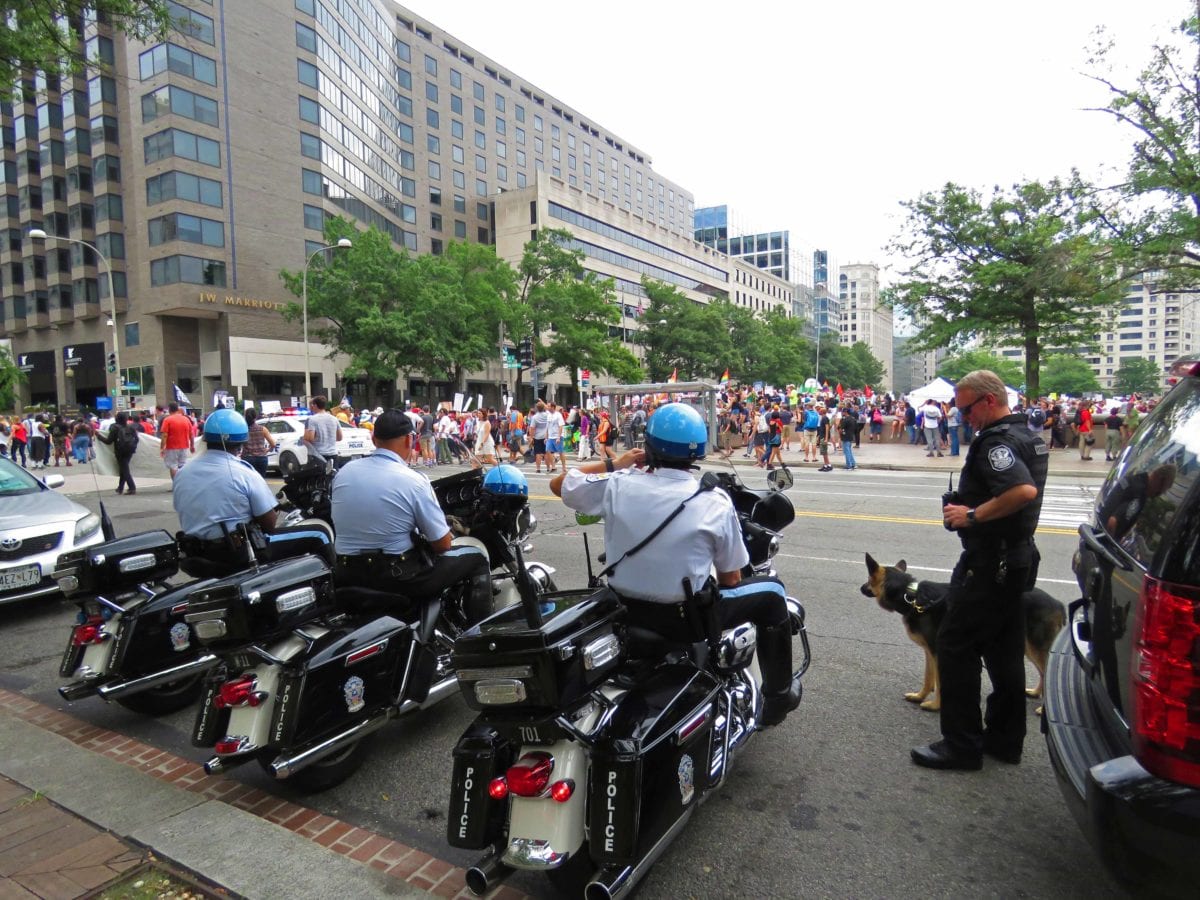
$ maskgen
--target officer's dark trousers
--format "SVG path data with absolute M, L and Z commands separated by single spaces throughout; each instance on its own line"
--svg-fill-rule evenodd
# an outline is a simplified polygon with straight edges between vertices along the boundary
M 383 591 L 393 591 L 414 600 L 435 597 L 451 586 L 465 581 L 469 586 L 463 611 L 468 623 L 475 624 L 492 612 L 493 601 L 490 565 L 486 552 L 472 546 L 453 546 L 446 553 L 436 555 L 433 565 L 405 578 L 392 578 L 376 575 L 369 577 L 339 564 L 334 577 L 338 586 L 357 585 Z
M 1020 754 L 1026 731 L 1026 717 L 1023 612 L 1020 595 L 1026 589 L 1030 574 L 1029 567 L 1009 568 L 1001 583 L 996 582 L 1000 559 L 968 559 L 965 553 L 955 569 L 947 599 L 948 608 L 937 638 L 937 660 L 941 693 L 941 729 L 944 738 L 956 751 L 977 757 L 985 748 L 1004 755 Z M 981 658 L 993 685 L 982 720 L 980 714 Z

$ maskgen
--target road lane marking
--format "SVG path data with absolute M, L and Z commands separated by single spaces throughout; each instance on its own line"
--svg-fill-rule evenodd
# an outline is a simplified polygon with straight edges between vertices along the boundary
M 943 521 L 939 519 L 925 519 L 865 514 L 807 511 L 796 511 L 796 518 L 815 518 L 842 519 L 858 521 L 866 521 L 933 526 L 943 527 Z M 1077 534 L 1077 530 L 1068 528 L 1038 527 L 1038 533 L 1071 535 Z
M 865 564 L 863 560 L 851 560 L 808 556 L 781 552 L 776 556 L 809 561 L 822 562 L 842 565 L 861 566 Z M 907 563 L 907 569 L 947 574 L 952 573 L 953 569 L 929 566 L 924 566 L 911 563 Z M 1073 580 L 1048 578 L 1039 575 L 1038 583 L 1064 584 L 1077 586 L 1077 582 Z

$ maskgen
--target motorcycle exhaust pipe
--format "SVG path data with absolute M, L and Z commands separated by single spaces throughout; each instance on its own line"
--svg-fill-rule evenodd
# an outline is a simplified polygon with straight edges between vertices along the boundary
M 379 729 L 393 716 L 392 710 L 388 708 L 344 731 L 290 757 L 279 757 L 267 766 L 276 779 L 285 779 L 312 764 L 339 751 Z
M 643 877 L 690 820 L 695 804 L 684 812 L 651 849 L 635 864 L 623 867 L 609 866 L 602 868 L 586 887 L 584 892 L 585 900 L 623 900 L 633 888 Z
M 122 697 L 129 696 L 188 677 L 202 674 L 215 666 L 219 660 L 214 654 L 204 654 L 194 660 L 147 675 L 132 679 L 101 685 L 95 691 L 106 701 L 117 700 Z M 60 694 L 67 687 L 71 686 L 60 687 Z
M 420 703 L 410 700 L 405 700 L 399 708 L 398 715 L 404 715 L 418 709 L 430 707 L 458 690 L 457 677 L 453 675 L 432 686 L 426 698 Z
M 465 879 L 468 888 L 476 895 L 483 896 L 497 886 L 515 870 L 501 861 L 504 845 L 496 844 L 467 871 Z
M 72 702 L 97 694 L 98 690 L 98 686 L 93 682 L 82 681 L 63 685 L 58 688 L 58 692 L 63 699 L 67 701 Z

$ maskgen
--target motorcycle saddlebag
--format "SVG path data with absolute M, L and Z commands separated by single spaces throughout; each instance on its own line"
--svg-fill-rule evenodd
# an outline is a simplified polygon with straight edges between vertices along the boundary
M 544 624 L 540 629 L 528 627 L 521 604 L 510 606 L 496 613 L 459 637 L 454 646 L 454 662 L 464 699 L 472 709 L 561 709 L 584 697 L 610 673 L 620 660 L 620 646 L 616 633 L 616 623 L 623 610 L 616 595 L 607 589 L 552 592 L 541 596 Z
M 710 785 L 713 733 L 720 684 L 711 674 L 689 665 L 673 665 L 656 668 L 645 681 L 621 697 L 604 739 L 598 742 L 591 754 L 589 817 L 591 857 L 599 865 L 630 865 L 646 854 Z
M 286 747 L 322 737 L 350 726 L 391 704 L 401 689 L 410 648 L 413 644 L 411 627 L 395 618 L 384 616 L 357 627 L 349 624 L 334 628 L 316 641 L 311 653 L 297 665 L 287 667 L 280 680 L 270 733 L 272 746 Z
M 453 750 L 453 775 L 447 826 L 447 840 L 453 846 L 466 849 L 481 849 L 496 842 L 503 831 L 507 807 L 507 800 L 493 800 L 489 794 L 489 784 L 496 777 L 504 773 L 512 762 L 515 749 L 510 741 L 487 723 L 476 721 L 464 733 Z
M 140 584 L 166 580 L 174 576 L 179 569 L 179 554 L 175 539 L 165 530 L 140 533 L 89 547 L 68 552 L 59 556 L 52 576 L 66 596 L 91 594 L 113 596 L 136 589 Z
M 323 559 L 313 555 L 306 555 L 261 566 L 220 579 L 190 595 L 185 619 L 192 627 L 198 641 L 206 646 L 224 648 L 248 642 L 268 642 L 298 626 L 333 611 L 335 602 L 332 574 Z

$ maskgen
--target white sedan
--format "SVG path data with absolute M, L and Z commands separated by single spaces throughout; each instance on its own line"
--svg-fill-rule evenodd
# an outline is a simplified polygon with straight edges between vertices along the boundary
M 274 438 L 277 446 L 268 454 L 268 468 L 285 475 L 308 462 L 309 452 L 302 440 L 308 416 L 279 415 L 263 417 L 258 420 Z M 337 443 L 337 457 L 346 460 L 357 458 L 372 453 L 374 448 L 369 430 L 342 425 L 342 440 Z

